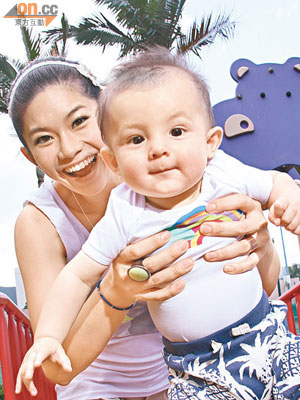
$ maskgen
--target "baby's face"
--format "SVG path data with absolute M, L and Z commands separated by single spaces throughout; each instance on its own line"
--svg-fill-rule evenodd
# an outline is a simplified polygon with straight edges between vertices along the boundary
M 208 160 L 211 156 L 206 134 L 209 130 L 208 116 L 202 100 L 194 84 L 184 72 L 175 70 L 167 73 L 165 78 L 157 84 L 146 87 L 132 88 L 113 95 L 109 103 L 106 116 L 106 135 L 109 139 L 110 146 L 115 158 L 115 165 L 124 181 L 135 191 L 146 196 L 149 202 L 161 208 L 170 208 L 183 201 L 185 197 L 189 197 L 194 190 L 199 192 L 203 173 Z

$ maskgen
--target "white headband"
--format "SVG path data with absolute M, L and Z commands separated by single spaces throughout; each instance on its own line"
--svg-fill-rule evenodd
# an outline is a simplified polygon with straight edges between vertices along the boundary
M 51 60 L 34 64 L 24 71 L 19 77 L 16 81 L 10 94 L 8 109 L 10 115 L 10 109 L 14 95 L 21 81 L 30 73 L 36 69 L 42 67 L 42 66 L 53 65 L 62 65 L 72 67 L 76 69 L 80 74 L 87 78 L 92 82 L 94 86 L 101 87 L 100 83 L 96 78 L 84 65 L 80 64 L 71 63 L 67 61 L 54 60 L 49 61 Z

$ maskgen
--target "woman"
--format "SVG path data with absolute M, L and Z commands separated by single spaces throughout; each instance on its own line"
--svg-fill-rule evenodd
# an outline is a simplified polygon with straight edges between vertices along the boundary
M 102 145 L 96 119 L 97 103 L 99 88 L 81 65 L 56 58 L 40 61 L 26 68 L 16 80 L 11 92 L 9 112 L 18 135 L 23 144 L 22 153 L 32 162 L 39 166 L 55 183 L 45 183 L 38 192 L 30 196 L 16 223 L 15 233 L 16 251 L 25 287 L 32 326 L 35 330 L 41 307 L 48 291 L 59 271 L 79 250 L 96 222 L 103 216 L 111 189 L 118 184 L 118 178 L 108 171 L 99 157 L 99 151 Z M 50 360 L 43 367 L 49 378 L 62 385 L 68 384 L 75 375 L 80 374 L 66 387 L 57 386 L 58 399 L 92 399 L 107 398 L 163 399 L 168 386 L 167 371 L 161 356 L 162 346 L 160 336 L 151 322 L 145 303 L 140 302 L 129 311 L 124 321 L 125 311 L 116 310 L 105 304 L 94 291 L 88 299 L 64 344 L 65 349 L 72 363 L 72 372 L 65 371 Z M 155 274 L 145 283 L 132 282 L 127 276 L 128 267 L 137 259 L 147 255 L 168 241 L 168 233 L 163 233 L 128 246 L 119 256 L 101 284 L 101 291 L 111 304 L 123 309 L 128 308 L 135 300 L 164 299 L 176 294 L 183 289 L 183 282 L 168 283 L 192 269 L 192 260 L 188 259 L 179 262 L 175 262 L 187 249 L 187 243 L 181 240 L 163 251 L 147 258 L 144 263 L 152 272 L 161 271 Z M 202 226 L 202 232 L 210 228 L 208 234 L 232 236 L 257 233 L 256 241 L 251 237 L 205 256 L 208 261 L 223 260 L 252 251 L 249 257 L 238 265 L 231 266 L 230 273 L 250 269 L 260 260 L 259 266 L 266 290 L 270 293 L 276 285 L 279 264 L 266 230 L 266 224 L 256 202 L 241 195 L 215 201 L 217 210 L 240 208 L 248 215 L 245 221 L 232 224 L 207 224 Z M 34 395 L 34 387 L 29 378 L 26 385 Z M 163 269 L 174 262 L 174 266 Z

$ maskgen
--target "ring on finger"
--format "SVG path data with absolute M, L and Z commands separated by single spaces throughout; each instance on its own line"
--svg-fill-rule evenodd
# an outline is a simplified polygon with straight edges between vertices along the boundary
M 257 241 L 256 240 L 253 236 L 248 236 L 244 238 L 249 242 L 250 248 L 248 253 L 250 254 L 251 253 L 257 249 L 258 245 Z
M 147 280 L 151 277 L 151 273 L 143 263 L 143 260 L 138 260 L 129 268 L 127 272 L 130 279 L 134 281 L 142 282 Z

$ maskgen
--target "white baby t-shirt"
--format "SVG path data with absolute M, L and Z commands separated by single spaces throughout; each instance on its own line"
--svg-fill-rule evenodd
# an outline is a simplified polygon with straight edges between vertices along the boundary
M 172 236 L 168 244 L 182 238 L 188 240 L 190 248 L 183 257 L 193 257 L 195 265 L 192 271 L 184 277 L 187 286 L 180 294 L 164 302 L 153 302 L 148 304 L 153 321 L 163 336 L 172 341 L 189 341 L 204 337 L 235 322 L 243 317 L 256 306 L 262 296 L 262 286 L 260 276 L 256 268 L 244 274 L 230 275 L 223 272 L 223 262 L 209 263 L 202 258 L 206 252 L 223 247 L 237 239 L 235 238 L 202 237 L 199 232 L 199 227 L 204 220 L 216 220 L 220 222 L 241 219 L 241 212 L 235 210 L 219 215 L 206 213 L 205 208 L 208 201 L 232 193 L 245 193 L 263 204 L 267 202 L 272 189 L 273 181 L 271 176 L 268 172 L 247 166 L 219 150 L 207 166 L 203 178 L 201 192 L 198 198 L 188 205 L 168 210 L 156 209 L 148 204 L 143 196 L 131 190 L 126 184 L 122 184 L 112 191 L 105 215 L 95 227 L 83 247 L 83 251 L 94 260 L 108 266 L 126 245 L 168 228 Z

